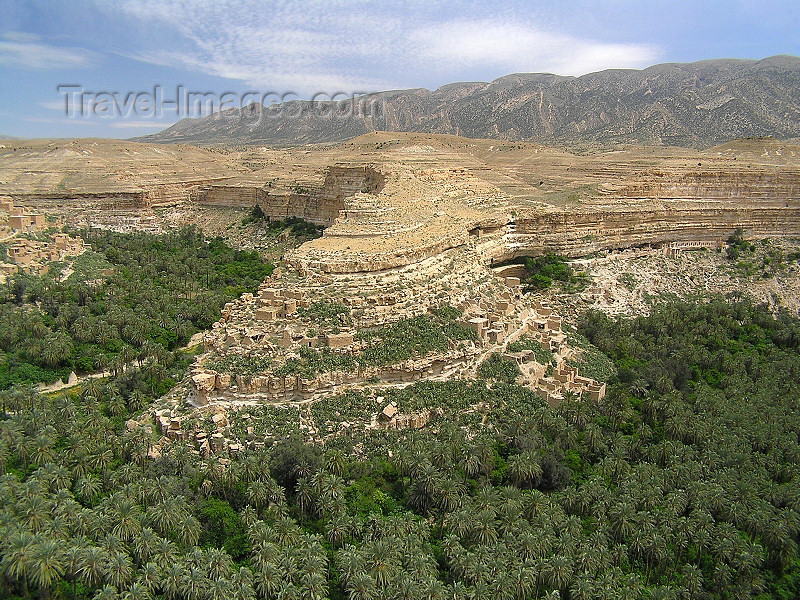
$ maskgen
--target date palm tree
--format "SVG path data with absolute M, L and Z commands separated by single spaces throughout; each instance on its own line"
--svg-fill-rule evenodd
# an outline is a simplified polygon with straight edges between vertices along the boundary
M 248 500 L 255 508 L 258 513 L 261 507 L 266 504 L 268 492 L 267 486 L 262 480 L 257 480 L 247 484 L 246 493 Z
M 298 584 L 301 592 L 301 597 L 305 600 L 322 600 L 327 597 L 327 589 L 328 587 L 327 580 L 320 572 L 307 572 L 302 575 Z
M 542 476 L 543 472 L 543 468 L 540 455 L 536 450 L 526 450 L 523 453 L 509 457 L 508 464 L 509 472 L 515 484 L 521 487 L 529 487 L 533 485 L 538 478 Z
M 612 507 L 609 511 L 609 518 L 617 540 L 620 541 L 627 539 L 632 535 L 636 529 L 636 524 L 637 514 L 634 506 L 628 502 L 620 502 Z
M 107 582 L 119 589 L 125 588 L 131 580 L 134 573 L 134 568 L 130 558 L 124 551 L 111 552 L 105 565 L 104 577 Z
M 442 478 L 438 483 L 434 497 L 434 501 L 440 513 L 439 520 L 439 535 L 441 535 L 444 525 L 445 516 L 460 507 L 461 503 L 461 496 L 464 491 L 463 486 L 458 482 L 449 478 Z
M 65 574 L 65 559 L 60 542 L 47 538 L 40 538 L 34 545 L 29 566 L 29 577 L 32 583 L 39 589 L 41 597 L 45 599 L 49 598 L 51 587 Z
M 141 565 L 149 562 L 154 555 L 156 551 L 157 544 L 160 538 L 150 527 L 143 527 L 133 539 L 133 555 L 137 563 Z
M 569 589 L 570 598 L 574 600 L 589 600 L 596 597 L 596 587 L 594 582 L 591 578 L 581 575 L 574 579 Z
M 32 462 L 40 466 L 53 461 L 55 457 L 54 444 L 55 437 L 43 433 L 33 439 L 32 448 L 30 454 L 30 458 Z
M 569 557 L 561 555 L 556 555 L 548 560 L 544 571 L 547 583 L 554 589 L 561 590 L 566 589 L 571 580 L 573 572 L 573 566 L 572 561 Z
M 702 590 L 703 586 L 703 580 L 702 571 L 697 566 L 688 564 L 684 566 L 681 572 L 681 578 L 684 589 L 687 591 L 690 598 L 694 598 L 698 597 Z
M 112 585 L 104 585 L 101 589 L 97 591 L 93 597 L 93 600 L 119 600 L 120 597 L 116 588 Z
M 29 599 L 28 583 L 32 570 L 31 564 L 34 559 L 34 555 L 36 547 L 36 539 L 31 533 L 22 529 L 19 529 L 12 532 L 5 544 L 4 556 L 2 562 L 3 569 L 12 578 L 22 583 L 25 600 Z
M 214 579 L 229 578 L 233 570 L 233 559 L 225 550 L 216 548 L 211 548 L 206 551 L 206 569 L 209 579 L 214 580 Z
M 313 483 L 307 478 L 300 478 L 297 482 L 295 492 L 296 490 L 296 498 L 301 510 L 301 524 L 302 522 L 302 516 L 308 513 L 315 498 L 315 493 Z
M 366 572 L 366 563 L 360 552 L 352 545 L 348 545 L 336 553 L 336 561 L 337 567 L 345 583 L 349 582 L 353 578 L 358 574 Z
M 345 514 L 336 514 L 331 519 L 326 522 L 326 537 L 332 544 L 334 549 L 341 546 L 351 533 L 352 529 L 352 524 L 349 517 Z
M 231 576 L 232 600 L 255 600 L 256 596 L 254 585 L 254 577 L 252 571 L 246 567 L 242 567 Z
M 108 554 L 104 549 L 98 546 L 89 546 L 83 550 L 79 559 L 77 573 L 82 582 L 89 587 L 97 587 L 102 580 L 106 571 L 106 567 L 108 560 Z
M 160 536 L 155 543 L 152 557 L 154 562 L 163 570 L 169 569 L 168 568 L 175 563 L 177 552 L 174 542 Z
M 284 581 L 283 575 L 278 567 L 272 563 L 264 563 L 257 568 L 256 587 L 264 597 L 269 598 L 274 596 Z
M 152 600 L 152 595 L 148 587 L 138 582 L 133 582 L 120 596 L 121 600 Z
M 325 469 L 331 473 L 340 477 L 343 476 L 347 467 L 347 459 L 344 453 L 338 449 L 331 449 L 326 452 L 325 457 Z
M 374 581 L 367 573 L 359 572 L 349 579 L 346 588 L 351 600 L 375 600 L 380 597 L 379 592 Z
M 477 513 L 474 520 L 474 527 L 471 533 L 476 542 L 481 545 L 488 545 L 493 544 L 497 541 L 498 537 L 495 525 L 495 519 L 494 512 L 488 509 L 484 509 Z
M 21 512 L 20 516 L 22 521 L 29 530 L 35 533 L 42 530 L 50 523 L 52 506 L 43 496 L 36 494 L 23 499 L 20 503 Z
M 232 587 L 231 582 L 227 579 L 222 578 L 214 579 L 212 578 L 206 589 L 206 598 L 209 600 L 227 600 L 232 597 Z
M 181 593 L 189 600 L 200 600 L 204 595 L 207 588 L 210 583 L 203 570 L 199 568 L 192 568 L 185 570 L 181 582 Z
M 102 485 L 99 479 L 93 475 L 89 474 L 79 478 L 75 481 L 74 490 L 78 497 L 86 503 L 88 502 L 90 506 L 93 506 L 95 497 L 102 491 Z
M 73 599 L 77 598 L 78 570 L 81 564 L 82 558 L 85 552 L 89 548 L 88 542 L 85 538 L 79 537 L 74 537 L 64 551 L 63 554 L 65 569 L 64 577 L 72 583 L 73 591 Z
M 138 583 L 144 586 L 153 594 L 155 594 L 161 591 L 164 578 L 163 570 L 160 568 L 153 562 L 148 562 L 139 569 Z
M 142 530 L 142 513 L 141 509 L 135 502 L 124 497 L 118 497 L 112 504 L 109 512 L 114 524 L 112 533 L 124 541 L 128 541 L 136 538 Z
M 165 597 L 169 599 L 176 599 L 183 596 L 183 582 L 185 571 L 183 564 L 179 562 L 173 562 L 164 569 L 163 588 L 165 593 Z
M 249 504 L 240 510 L 240 516 L 243 524 L 247 529 L 259 520 L 259 516 L 256 510 Z

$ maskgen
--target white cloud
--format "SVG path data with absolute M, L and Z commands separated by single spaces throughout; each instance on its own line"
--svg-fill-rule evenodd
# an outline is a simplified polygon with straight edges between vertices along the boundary
M 164 129 L 175 123 L 164 123 L 140 121 L 115 121 L 110 124 L 110 127 L 115 128 L 129 129 L 130 128 Z
M 420 56 L 425 58 L 433 68 L 444 69 L 456 67 L 462 69 L 474 66 L 489 66 L 497 68 L 504 72 L 549 72 L 561 75 L 580 75 L 608 68 L 633 68 L 647 66 L 657 58 L 657 52 L 653 47 L 641 44 L 615 44 L 582 39 L 560 33 L 544 31 L 529 25 L 499 21 L 491 22 L 467 20 L 458 20 L 435 26 L 422 27 L 413 32 L 410 38 Z
M 307 96 L 317 91 L 369 92 L 430 84 L 431 80 L 446 83 L 462 78 L 494 78 L 513 72 L 552 72 L 565 75 L 578 75 L 607 68 L 643 67 L 657 61 L 658 49 L 646 44 L 614 43 L 567 34 L 557 28 L 531 24 L 530 15 L 457 0 L 454 5 L 418 0 L 407 0 L 402 11 L 393 4 L 374 0 L 309 0 L 303 3 L 286 0 L 275 0 L 265 3 L 254 0 L 122 0 L 118 4 L 96 0 L 98 9 L 141 29 L 143 36 L 156 42 L 148 47 L 129 50 L 122 55 L 146 63 L 179 68 L 243 82 L 254 89 L 281 92 L 291 91 Z M 473 14 L 471 19 L 451 17 L 458 14 Z
M 49 110 L 53 110 L 62 111 L 66 112 L 67 108 L 65 99 L 60 101 L 50 101 L 36 103 L 41 107 Z
M 24 117 L 23 120 L 28 122 L 37 123 L 43 123 L 65 125 L 76 125 L 87 126 L 85 125 L 94 126 L 99 125 L 102 123 L 96 120 L 64 118 L 59 119 L 57 118 L 33 117 Z
M 3 34 L 3 38 L 9 41 L 15 42 L 28 43 L 40 41 L 41 37 L 35 34 L 14 31 L 10 31 Z
M 189 44 L 183 43 L 179 47 L 129 52 L 122 55 L 146 63 L 184 68 L 242 82 L 257 89 L 284 92 L 312 93 L 318 91 L 377 91 L 391 85 L 390 81 L 374 77 L 365 62 L 385 52 L 383 32 L 394 28 L 391 22 L 384 23 L 382 29 L 361 13 L 353 3 L 313 2 L 306 4 L 287 2 L 244 2 L 192 3 L 177 1 L 169 3 L 146 0 L 128 0 L 117 5 L 102 7 L 106 10 L 121 10 L 126 16 L 177 31 Z
M 18 32 L 10 32 L 3 34 L 0 44 L 0 64 L 29 70 L 51 70 L 79 68 L 89 66 L 96 61 L 97 55 L 89 50 L 78 48 L 57 47 L 41 42 L 37 36 Z

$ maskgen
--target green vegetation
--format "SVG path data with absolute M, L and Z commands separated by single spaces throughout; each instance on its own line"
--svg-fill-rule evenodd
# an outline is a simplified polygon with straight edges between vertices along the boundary
M 567 291 L 578 291 L 584 289 L 588 283 L 589 279 L 587 274 L 583 272 L 576 274 L 567 262 L 566 258 L 552 253 L 536 257 L 523 257 L 515 259 L 515 263 L 522 264 L 525 268 L 526 274 L 522 279 L 522 283 L 528 291 L 544 290 L 550 288 L 555 280 Z
M 578 186 L 568 189 L 552 190 L 545 192 L 544 199 L 545 201 L 556 205 L 575 204 L 599 195 L 597 185 L 591 184 Z
M 268 447 L 238 452 L 225 467 L 218 456 L 202 459 L 176 440 L 154 458 L 145 458 L 151 439 L 142 427 L 126 433 L 123 413 L 111 415 L 116 387 L 98 395 L 45 398 L 16 391 L 4 393 L 0 437 L 0 545 L 3 597 L 95 598 L 100 597 L 200 599 L 227 598 L 554 598 L 619 598 L 796 598 L 800 592 L 800 564 L 797 556 L 800 486 L 797 399 L 800 395 L 800 320 L 740 301 L 715 300 L 704 304 L 675 303 L 655 308 L 651 316 L 616 322 L 592 312 L 582 320 L 580 333 L 613 360 L 618 372 L 603 403 L 593 404 L 569 398 L 552 409 L 528 389 L 498 383 L 490 389 L 482 382 L 431 382 L 379 392 L 405 413 L 438 406 L 446 412 L 423 430 L 364 432 L 363 427 L 339 428 L 341 421 L 364 421 L 381 407 L 360 392 L 329 398 L 306 409 L 328 439 L 323 447 L 288 435 L 298 427 L 299 407 L 253 406 L 247 420 L 232 415 L 231 433 L 244 437 L 249 423 Z
M 114 269 L 114 265 L 106 259 L 104 254 L 96 252 L 91 249 L 87 249 L 73 260 L 71 264 L 72 273 L 67 278 L 68 283 L 79 285 L 85 283 L 100 280 L 104 280 Z
M 351 355 L 332 352 L 327 346 L 319 350 L 302 346 L 299 350 L 299 358 L 290 358 L 279 368 L 274 371 L 277 376 L 300 375 L 306 378 L 312 378 L 319 373 L 338 370 L 351 371 L 356 368 L 356 361 Z
M 299 375 L 305 378 L 312 378 L 323 372 L 356 370 L 359 366 L 379 366 L 399 363 L 414 356 L 424 356 L 434 351 L 446 352 L 452 343 L 477 339 L 475 331 L 455 322 L 463 312 L 454 307 L 446 306 L 435 310 L 429 315 L 407 319 L 373 330 L 362 330 L 356 334 L 355 340 L 367 342 L 367 347 L 355 354 L 337 352 L 326 346 L 320 348 L 300 347 L 297 352 L 298 356 L 287 359 L 285 363 L 271 371 L 278 376 L 290 376 Z M 349 308 L 341 304 L 327 301 L 319 301 L 298 309 L 300 315 L 323 328 L 335 333 L 339 332 L 339 327 L 352 325 Z M 270 359 L 247 356 L 231 355 L 224 358 L 218 357 L 209 359 L 206 364 L 208 368 L 221 372 L 249 375 L 263 373 L 269 370 L 271 363 Z M 317 335 L 317 329 L 308 332 Z
M 743 230 L 739 227 L 727 240 L 728 245 L 725 252 L 733 272 L 737 275 L 743 277 L 761 279 L 768 279 L 785 271 L 790 263 L 800 261 L 800 252 L 795 251 L 786 254 L 776 245 L 775 240 L 763 239 L 756 243 L 745 240 Z
M 617 373 L 616 368 L 612 360 L 595 346 L 585 337 L 568 326 L 562 326 L 563 330 L 567 338 L 567 341 L 570 347 L 580 349 L 580 359 L 567 361 L 569 365 L 577 368 L 579 375 L 593 379 L 602 382 L 609 382 Z
M 241 222 L 242 225 L 269 220 L 266 214 L 264 213 L 262 208 L 256 203 L 251 209 L 247 217 L 243 218 Z
M 479 365 L 477 373 L 479 378 L 486 379 L 509 384 L 513 384 L 521 373 L 520 369 L 516 362 L 512 359 L 503 357 L 500 353 L 492 353 L 484 362 Z
M 415 355 L 422 356 L 434 351 L 445 352 L 450 348 L 451 342 L 477 339 L 476 331 L 457 323 L 455 319 L 462 315 L 461 311 L 452 307 L 447 307 L 426 315 L 401 320 L 374 330 L 361 330 L 355 338 L 370 344 L 361 354 L 359 359 L 368 365 L 385 365 L 394 364 L 408 359 Z
M 337 332 L 340 327 L 352 325 L 351 313 L 350 308 L 342 304 L 330 301 L 323 300 L 311 303 L 308 307 L 298 307 L 298 315 L 302 318 L 308 319 L 320 327 L 331 329 Z
M 553 359 L 553 352 L 549 349 L 544 348 L 537 340 L 527 336 L 523 336 L 518 340 L 507 345 L 507 350 L 510 352 L 519 352 L 527 350 L 533 351 L 536 362 L 545 365 L 550 363 Z
M 261 356 L 251 355 L 228 354 L 224 357 L 215 356 L 214 358 L 207 359 L 205 363 L 206 367 L 222 373 L 230 373 L 234 375 L 255 375 L 263 372 L 270 366 L 271 362 L 269 358 Z
M 729 260 L 737 260 L 742 252 L 752 252 L 756 249 L 755 245 L 752 245 L 744 239 L 744 232 L 742 228 L 737 228 L 727 240 L 728 246 L 726 250 L 726 255 Z
M 612 361 L 603 353 L 595 349 L 596 350 L 584 350 L 578 360 L 568 360 L 567 364 L 577 369 L 580 376 L 586 377 L 601 382 L 609 382 L 616 374 L 616 369 Z
M 10 278 L 0 297 L 0 389 L 64 378 L 71 372 L 92 372 L 105 367 L 118 374 L 130 363 L 140 364 L 147 358 L 160 356 L 185 344 L 193 333 L 208 328 L 218 318 L 222 305 L 246 291 L 254 291 L 273 268 L 254 253 L 234 250 L 218 239 L 207 240 L 195 228 L 184 228 L 180 232 L 161 235 L 139 233 L 125 234 L 95 230 L 79 232 L 94 249 L 74 262 L 74 272 L 63 283 L 50 276 L 17 275 Z
M 312 238 L 319 237 L 322 233 L 324 226 L 314 224 L 299 217 L 288 217 L 284 219 L 278 219 L 274 220 L 264 213 L 260 206 L 255 204 L 250 212 L 241 222 L 242 225 L 255 224 L 266 224 L 268 232 L 275 235 L 287 231 L 299 238 Z
M 292 188 L 294 193 L 300 195 L 310 195 L 312 192 L 311 188 L 305 186 L 301 184 L 296 183 Z
M 624 272 L 619 276 L 619 280 L 628 290 L 632 291 L 636 289 L 637 285 L 637 278 L 633 274 L 628 272 Z

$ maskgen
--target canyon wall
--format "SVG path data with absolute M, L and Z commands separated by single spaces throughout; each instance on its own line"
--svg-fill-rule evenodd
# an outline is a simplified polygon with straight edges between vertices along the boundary
M 30 208 L 43 211 L 74 211 L 77 205 L 96 210 L 138 210 L 175 205 L 195 199 L 198 190 L 213 184 L 216 180 L 193 180 L 176 183 L 159 183 L 138 188 L 134 187 L 130 189 L 101 191 L 79 191 L 14 193 L 13 196 L 18 204 Z
M 248 208 L 258 205 L 266 215 L 273 219 L 284 219 L 288 217 L 299 217 L 316 224 L 327 226 L 331 225 L 345 206 L 345 198 L 360 193 L 377 193 L 382 189 L 384 182 L 382 174 L 370 167 L 333 166 L 328 168 L 322 186 L 315 187 L 308 184 L 298 184 L 289 188 L 273 189 L 267 185 L 263 186 L 232 183 L 218 183 L 198 189 L 195 201 L 204 205 Z
M 78 203 L 87 205 L 100 210 L 136 210 L 147 208 L 148 204 L 145 198 L 145 192 L 138 190 L 116 192 L 97 192 L 77 193 L 73 192 L 55 193 L 39 193 L 13 194 L 16 204 L 40 211 L 54 212 L 73 211 Z
M 627 208 L 599 210 L 584 212 L 576 210 L 539 214 L 527 214 L 520 216 L 511 224 L 481 239 L 479 244 L 485 254 L 497 262 L 528 254 L 534 255 L 550 252 L 576 257 L 600 250 L 608 250 L 650 244 L 656 245 L 677 241 L 711 241 L 727 239 L 735 229 L 741 227 L 749 239 L 772 236 L 785 237 L 800 237 L 800 200 L 788 201 L 748 203 L 738 206 L 727 203 L 679 203 L 683 206 L 656 208 Z
M 713 200 L 738 199 L 749 202 L 759 200 L 771 201 L 779 199 L 800 198 L 800 174 L 791 172 L 766 171 L 755 168 L 751 170 L 726 172 L 718 171 L 692 171 L 684 173 L 656 170 L 642 171 L 634 174 L 636 182 L 627 184 L 615 194 L 627 198 L 692 199 L 709 199 Z M 601 180 L 619 177 L 619 172 L 611 168 L 597 170 L 593 176 Z

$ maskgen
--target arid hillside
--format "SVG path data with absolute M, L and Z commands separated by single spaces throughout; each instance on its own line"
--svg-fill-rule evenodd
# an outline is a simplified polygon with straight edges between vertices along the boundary
M 800 137 L 800 57 L 775 56 L 762 60 L 710 60 L 693 63 L 658 64 L 643 70 L 613 69 L 571 78 L 543 73 L 516 73 L 488 82 L 453 83 L 432 91 L 425 89 L 387 91 L 343 102 L 295 102 L 270 106 L 252 105 L 241 110 L 233 109 L 195 119 L 184 119 L 166 130 L 138 140 L 159 143 L 295 145 L 305 143 L 338 142 L 375 130 L 452 134 L 473 138 L 492 138 L 502 140 L 531 140 L 550 145 L 577 147 L 607 147 L 622 144 L 671 145 L 703 149 L 736 137 L 770 135 L 782 138 Z

